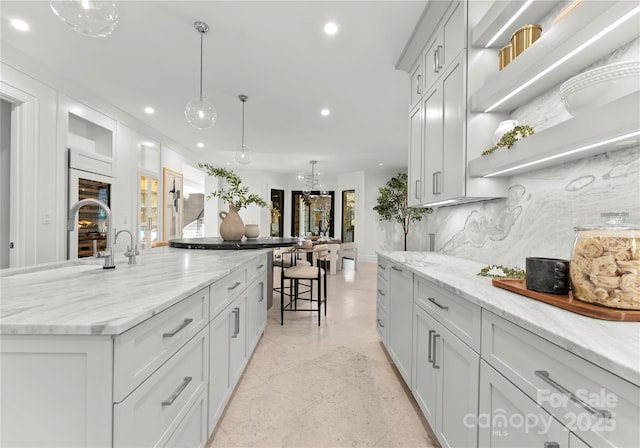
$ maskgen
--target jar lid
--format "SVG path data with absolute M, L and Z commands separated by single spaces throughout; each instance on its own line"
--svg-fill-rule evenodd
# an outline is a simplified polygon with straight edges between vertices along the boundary
M 623 221 L 629 216 L 629 212 L 603 212 L 600 216 L 605 219 L 605 223 L 574 227 L 576 231 L 585 230 L 640 230 L 640 225 L 630 223 Z

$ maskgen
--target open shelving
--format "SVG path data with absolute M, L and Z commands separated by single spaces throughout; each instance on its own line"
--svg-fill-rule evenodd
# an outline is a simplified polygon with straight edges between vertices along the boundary
M 635 92 L 598 108 L 590 110 L 543 131 L 532 135 L 516 142 L 511 149 L 502 148 L 487 156 L 482 156 L 470 161 L 468 167 L 471 176 L 501 176 L 506 177 L 609 151 L 640 144 L 640 92 Z M 629 138 L 621 139 L 622 135 Z

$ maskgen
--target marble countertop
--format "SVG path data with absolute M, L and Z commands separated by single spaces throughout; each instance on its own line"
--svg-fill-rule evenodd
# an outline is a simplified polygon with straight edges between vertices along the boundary
M 640 386 L 640 322 L 615 322 L 586 317 L 492 286 L 490 278 L 475 275 L 487 264 L 430 252 L 377 252 L 381 256 L 403 265 L 412 271 L 470 301 L 611 372 L 635 384 Z
M 1 270 L 0 334 L 107 335 L 120 334 L 221 278 L 257 256 L 271 251 L 266 249 L 247 251 L 201 251 L 162 247 L 143 252 L 137 259 L 137 264 L 128 266 L 126 258 L 116 260 L 116 269 L 102 269 L 103 259 L 86 259 L 46 264 L 25 268 Z

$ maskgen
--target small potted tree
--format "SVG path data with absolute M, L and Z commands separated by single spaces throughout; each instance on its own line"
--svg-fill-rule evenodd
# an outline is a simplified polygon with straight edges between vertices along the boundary
M 224 241 L 237 241 L 241 240 L 245 233 L 245 228 L 244 223 L 238 213 L 241 208 L 254 204 L 264 208 L 268 206 L 265 200 L 255 193 L 249 193 L 248 187 L 241 185 L 242 181 L 239 176 L 229 169 L 216 167 L 207 163 L 199 163 L 198 167 L 206 169 L 208 176 L 217 177 L 225 180 L 227 188 L 221 187 L 207 196 L 207 199 L 217 197 L 223 200 L 229 207 L 229 212 L 221 211 L 218 216 L 223 220 L 220 226 L 220 234 Z
M 387 182 L 385 187 L 379 188 L 379 196 L 377 200 L 377 204 L 373 209 L 378 213 L 380 221 L 387 221 L 400 223 L 402 227 L 404 238 L 404 250 L 407 251 L 407 236 L 412 222 L 421 221 L 424 215 L 432 212 L 432 208 L 413 208 L 408 206 L 408 177 L 406 173 L 399 173 Z

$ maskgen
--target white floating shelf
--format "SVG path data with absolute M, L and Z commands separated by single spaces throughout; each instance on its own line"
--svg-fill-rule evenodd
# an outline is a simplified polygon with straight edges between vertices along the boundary
M 622 1 L 612 2 L 586 2 L 578 6 L 560 22 L 547 31 L 543 30 L 542 36 L 531 46 L 471 96 L 471 109 L 476 112 L 484 112 L 509 95 L 535 76 L 557 63 L 577 48 L 597 35 L 626 14 L 638 8 L 638 2 Z M 582 70 L 626 43 L 638 37 L 640 33 L 638 26 L 638 13 L 560 65 L 554 68 L 545 75 L 495 107 L 491 111 L 507 113 Z
M 509 149 L 501 148 L 489 155 L 471 160 L 468 165 L 469 175 L 488 177 L 492 175 L 506 177 L 555 165 L 614 150 L 640 145 L 640 91 L 636 92 L 601 107 L 591 110 L 543 131 L 520 140 Z M 597 144 L 631 133 L 639 133 L 636 137 L 601 145 Z M 588 149 L 570 152 L 583 147 Z
M 518 0 L 506 1 L 496 0 L 473 29 L 471 40 L 471 45 L 478 48 L 485 47 L 494 36 L 520 9 L 526 2 L 526 0 Z M 559 2 L 547 0 L 539 0 L 532 3 L 492 44 L 490 48 L 501 48 L 509 44 L 512 34 L 523 25 L 528 24 L 536 24 L 552 10 Z

